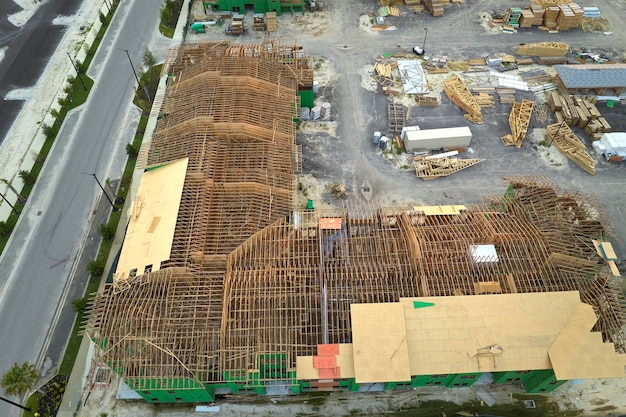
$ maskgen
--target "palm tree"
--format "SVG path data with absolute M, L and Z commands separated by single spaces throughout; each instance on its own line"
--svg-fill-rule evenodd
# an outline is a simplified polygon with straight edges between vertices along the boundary
M 27 392 L 34 385 L 38 378 L 38 373 L 34 365 L 24 362 L 22 365 L 14 364 L 2 377 L 0 384 L 7 395 L 16 395 L 21 396 Z

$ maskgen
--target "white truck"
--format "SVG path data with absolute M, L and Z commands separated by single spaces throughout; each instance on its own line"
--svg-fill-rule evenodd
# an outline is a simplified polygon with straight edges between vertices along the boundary
M 610 162 L 619 162 L 626 159 L 626 132 L 613 132 L 609 133 L 604 133 L 600 140 L 593 142 L 592 146 L 604 159 Z

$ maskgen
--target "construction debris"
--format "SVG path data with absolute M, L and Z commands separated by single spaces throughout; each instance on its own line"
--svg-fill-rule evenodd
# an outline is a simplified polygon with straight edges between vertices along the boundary
M 610 22 L 604 17 L 583 17 L 581 24 L 581 28 L 583 32 L 606 32 L 610 30 Z
M 520 103 L 515 101 L 509 116 L 509 123 L 512 133 L 506 135 L 501 138 L 504 144 L 507 146 L 515 145 L 518 149 L 521 147 L 522 143 L 525 138 L 532 113 L 534 102 L 528 100 L 524 100 Z
M 542 43 L 537 43 L 520 45 L 517 49 L 516 52 L 517 55 L 542 57 L 565 56 L 569 51 L 569 45 L 565 43 L 559 42 L 540 42 Z
M 481 110 L 475 96 L 472 95 L 463 81 L 459 77 L 455 76 L 444 81 L 443 85 L 445 93 L 450 99 L 453 102 L 468 113 L 463 116 L 473 123 L 482 124 L 483 122 Z
M 437 154 L 430 157 L 415 157 L 413 160 L 413 165 L 418 177 L 424 180 L 431 180 L 447 176 L 482 162 L 485 159 L 459 159 L 455 157 L 451 158 L 445 157 L 437 157 Z
M 348 198 L 348 194 L 346 186 L 338 182 L 333 182 L 329 184 L 326 187 L 329 191 L 332 197 L 336 199 L 346 199 Z
M 561 153 L 591 175 L 595 175 L 595 161 L 588 153 L 585 145 L 572 131 L 566 122 L 562 122 L 546 126 L 546 138 L 550 145 L 554 143 Z

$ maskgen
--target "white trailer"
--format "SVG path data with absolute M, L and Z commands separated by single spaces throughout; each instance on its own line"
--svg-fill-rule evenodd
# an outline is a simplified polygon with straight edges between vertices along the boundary
M 430 129 L 422 130 L 411 130 L 403 131 L 403 137 L 402 138 L 405 149 L 409 152 L 420 150 L 445 149 L 443 150 L 465 149 L 469 147 L 472 138 L 472 134 L 469 127 L 455 127 L 453 128 Z

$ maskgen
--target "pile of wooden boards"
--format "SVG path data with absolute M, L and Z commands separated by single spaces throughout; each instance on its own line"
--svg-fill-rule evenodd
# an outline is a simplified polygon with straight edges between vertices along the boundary
M 418 95 L 417 100 L 419 106 L 428 107 L 435 107 L 439 105 L 439 103 L 437 97 Z
M 595 175 L 595 161 L 588 153 L 585 145 L 571 130 L 566 122 L 552 124 L 547 126 L 546 131 L 546 139 L 550 145 L 553 144 L 558 148 L 561 153 L 591 175 Z
M 561 4 L 547 7 L 544 12 L 543 27 L 549 30 L 568 30 L 572 28 L 580 27 L 583 19 L 584 12 L 583 8 L 576 3 L 569 3 L 567 4 Z
M 572 98 L 567 95 L 562 95 L 556 92 L 552 92 L 549 96 L 548 102 L 557 122 L 565 122 L 571 126 L 577 126 L 584 130 L 591 140 L 600 140 L 603 133 L 611 132 L 611 126 L 601 114 L 595 105 L 588 100 L 580 97 L 576 97 Z
M 541 42 L 539 43 L 534 43 L 521 45 L 517 48 L 516 53 L 518 55 L 528 56 L 547 57 L 565 56 L 569 52 L 570 48 L 567 43 L 559 42 Z
M 542 6 L 538 5 L 531 5 L 526 7 L 522 10 L 521 15 L 519 21 L 519 27 L 527 28 L 529 27 L 543 25 L 543 20 L 544 10 Z
M 253 15 L 253 22 L 254 30 L 257 31 L 264 31 L 266 30 L 265 19 L 263 14 L 258 13 Z
M 444 12 L 444 8 L 450 4 L 450 0 L 424 0 L 424 4 L 427 10 L 434 16 L 443 16 Z
M 277 31 L 277 19 L 276 12 L 266 12 L 265 14 L 265 18 L 266 30 L 269 32 L 273 32 Z
M 584 11 L 582 7 L 575 3 L 571 3 L 563 5 L 559 5 L 559 13 L 557 17 L 557 30 L 568 30 L 574 28 L 580 27 L 582 22 Z
M 421 12 L 424 10 L 424 6 L 421 4 L 421 0 L 404 0 L 404 4 L 405 4 L 407 8 L 415 12 Z

